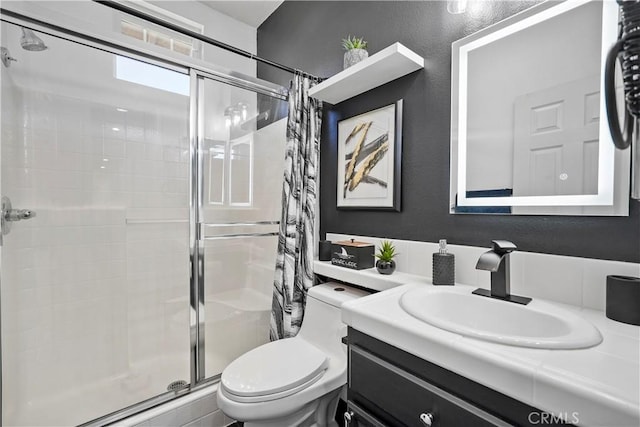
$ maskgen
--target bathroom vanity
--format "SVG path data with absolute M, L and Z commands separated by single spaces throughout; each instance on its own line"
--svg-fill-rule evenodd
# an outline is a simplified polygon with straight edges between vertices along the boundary
M 378 426 L 391 425 L 428 426 L 552 425 L 572 424 L 602 426 L 640 426 L 638 378 L 640 373 L 638 357 L 638 328 L 606 319 L 601 312 L 557 304 L 561 308 L 594 324 L 603 335 L 602 343 L 593 347 L 578 349 L 561 349 L 525 348 L 474 339 L 430 325 L 408 314 L 400 305 L 403 294 L 419 288 L 435 288 L 430 284 L 416 283 L 399 286 L 343 305 L 343 320 L 349 327 L 348 339 L 349 363 L 347 418 L 351 425 Z M 470 286 L 456 285 L 457 290 L 473 290 Z
M 383 426 L 387 425 L 434 426 L 489 426 L 530 425 L 539 418 L 533 417 L 529 420 L 530 414 L 541 414 L 539 410 L 404 351 L 351 328 L 348 335 L 349 370 L 348 385 L 348 408 L 345 416 L 351 426 Z

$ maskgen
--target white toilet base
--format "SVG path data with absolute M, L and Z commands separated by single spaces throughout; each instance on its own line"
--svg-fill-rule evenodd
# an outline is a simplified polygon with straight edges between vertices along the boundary
M 313 287 L 308 291 L 304 321 L 296 337 L 268 343 L 250 351 L 232 363 L 223 371 L 217 397 L 218 408 L 229 417 L 242 422 L 248 427 L 338 427 L 334 419 L 339 397 L 347 381 L 347 347 L 340 341 L 347 331 L 347 327 L 341 320 L 341 304 L 369 294 L 365 292 L 336 283 L 325 283 Z M 322 369 L 325 369 L 316 382 L 304 384 Z M 300 352 L 307 355 L 301 359 Z
M 340 394 L 341 389 L 328 393 L 316 400 L 308 403 L 294 413 L 273 419 L 244 421 L 244 424 L 245 427 L 337 427 L 338 425 L 334 419 L 335 414 Z M 240 419 L 238 421 L 244 420 Z

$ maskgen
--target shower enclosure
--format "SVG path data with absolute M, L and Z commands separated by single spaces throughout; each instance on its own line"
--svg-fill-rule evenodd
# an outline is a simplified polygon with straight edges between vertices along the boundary
M 0 42 L 14 60 L 1 64 L 0 191 L 3 198 L 1 260 L 2 424 L 9 426 L 74 425 L 117 418 L 179 395 L 189 389 L 216 379 L 230 361 L 250 349 L 267 342 L 284 161 L 285 125 L 286 102 L 279 89 L 266 83 L 163 60 L 69 34 L 3 15 Z M 47 49 L 36 51 L 22 50 L 23 27 L 40 39 Z

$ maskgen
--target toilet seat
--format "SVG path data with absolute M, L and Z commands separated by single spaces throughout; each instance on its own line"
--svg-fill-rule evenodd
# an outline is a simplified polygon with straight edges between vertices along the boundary
M 246 353 L 227 366 L 222 373 L 221 382 L 223 390 L 229 399 L 244 403 L 270 401 L 288 396 L 306 388 L 320 379 L 329 365 L 329 359 L 327 355 L 311 344 L 300 338 L 290 338 L 268 343 Z
M 227 397 L 232 400 L 239 403 L 252 403 L 267 402 L 287 397 L 307 388 L 308 387 L 319 380 L 323 375 L 325 371 L 322 371 L 308 381 L 290 389 L 286 389 L 282 391 L 265 395 L 249 396 L 241 396 L 233 394 L 223 387 L 223 389 Z

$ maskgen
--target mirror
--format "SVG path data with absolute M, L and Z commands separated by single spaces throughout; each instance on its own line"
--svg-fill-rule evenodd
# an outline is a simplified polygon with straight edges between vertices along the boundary
M 208 203 L 211 205 L 224 205 L 225 201 L 225 187 L 226 181 L 225 177 L 226 173 L 226 162 L 227 141 L 221 141 L 209 140 L 207 139 L 205 143 L 209 146 L 208 153 L 208 160 L 209 192 Z
M 629 151 L 616 150 L 609 134 L 602 90 L 604 61 L 608 50 L 617 38 L 618 9 L 614 1 L 584 1 L 545 2 L 452 44 L 452 121 L 451 144 L 451 213 L 549 214 L 564 215 L 628 215 L 629 197 Z
M 229 186 L 229 197 L 230 205 L 235 206 L 251 206 L 253 198 L 253 134 L 249 134 L 230 142 Z
M 207 147 L 207 161 L 205 173 L 208 177 L 208 205 L 243 207 L 251 207 L 253 203 L 253 164 L 254 160 L 253 145 L 253 133 L 249 133 L 229 141 L 205 139 L 204 143 Z

